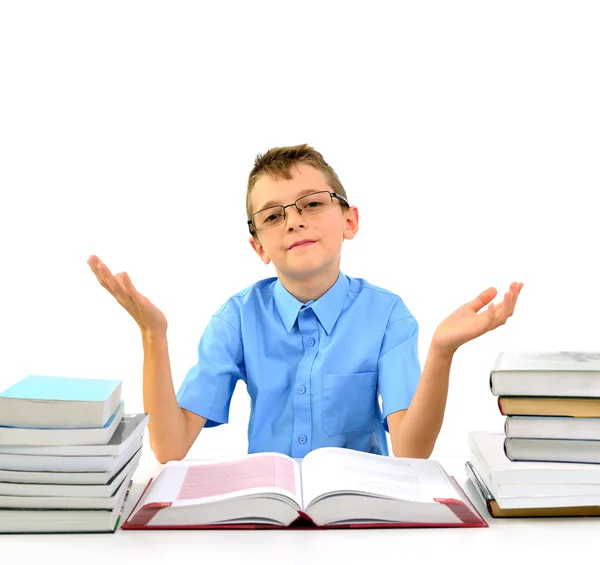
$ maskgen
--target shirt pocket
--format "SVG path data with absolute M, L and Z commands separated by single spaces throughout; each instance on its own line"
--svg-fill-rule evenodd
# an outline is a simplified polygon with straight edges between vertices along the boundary
M 322 425 L 325 433 L 329 436 L 333 436 L 345 433 L 371 430 L 373 426 L 374 410 L 376 399 L 376 386 L 377 372 L 369 372 L 337 374 L 328 373 L 323 375 L 322 379 L 321 404 Z

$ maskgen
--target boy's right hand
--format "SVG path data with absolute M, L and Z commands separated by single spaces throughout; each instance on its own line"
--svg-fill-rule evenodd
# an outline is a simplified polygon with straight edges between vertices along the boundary
M 142 331 L 147 334 L 159 334 L 166 333 L 167 327 L 167 321 L 162 311 L 155 306 L 144 296 L 136 290 L 128 275 L 124 272 L 113 275 L 106 265 L 102 263 L 97 256 L 91 255 L 87 262 L 100 283 L 134 319 Z

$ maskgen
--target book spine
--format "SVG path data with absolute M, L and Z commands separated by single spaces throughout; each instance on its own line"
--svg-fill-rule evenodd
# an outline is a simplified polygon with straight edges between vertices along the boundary
M 131 518 L 123 524 L 122 529 L 138 529 L 146 527 L 152 518 L 162 509 L 171 506 L 171 502 L 164 502 L 160 503 L 151 503 L 144 506 Z
M 503 447 L 504 453 L 508 460 L 514 461 L 513 460 L 511 456 L 509 456 L 508 448 L 507 443 L 508 445 L 508 437 L 506 437 L 504 438 Z
M 501 351 L 497 356 L 491 369 L 490 368 L 489 379 L 489 388 L 493 395 L 496 395 L 493 384 L 493 377 L 495 373 L 499 368 L 501 363 L 502 358 L 505 354 Z
M 482 517 L 474 513 L 465 503 L 460 500 L 448 498 L 434 498 L 435 501 L 448 507 L 462 523 L 471 525 L 478 524 L 480 525 L 485 522 Z
M 502 397 L 498 397 L 498 406 L 499 410 L 502 415 L 506 415 L 503 409 L 502 404 Z

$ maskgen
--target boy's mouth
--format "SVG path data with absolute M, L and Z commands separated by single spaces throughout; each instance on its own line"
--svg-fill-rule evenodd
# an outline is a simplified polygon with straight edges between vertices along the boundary
M 310 240 L 304 239 L 306 240 L 300 240 L 296 242 L 295 242 L 290 246 L 288 250 L 290 250 L 296 248 L 300 248 L 307 247 L 313 244 L 315 240 Z

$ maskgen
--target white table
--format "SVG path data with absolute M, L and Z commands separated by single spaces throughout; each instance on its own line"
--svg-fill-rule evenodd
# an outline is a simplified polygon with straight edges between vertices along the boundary
M 202 565 L 293 563 L 307 565 L 315 563 L 367 563 L 371 565 L 418 563 L 500 563 L 510 565 L 523 562 L 538 565 L 553 563 L 570 564 L 576 561 L 594 563 L 600 562 L 600 518 L 546 518 L 492 519 L 464 472 L 464 457 L 447 457 L 438 459 L 450 474 L 454 475 L 489 524 L 489 528 L 408 529 L 325 530 L 269 530 L 133 531 L 119 530 L 113 534 L 68 534 L 0 535 L 0 565 L 26 565 L 47 563 L 97 565 L 135 564 Z M 159 469 L 149 449 L 142 458 L 125 511 L 127 517 L 140 495 L 148 479 Z

